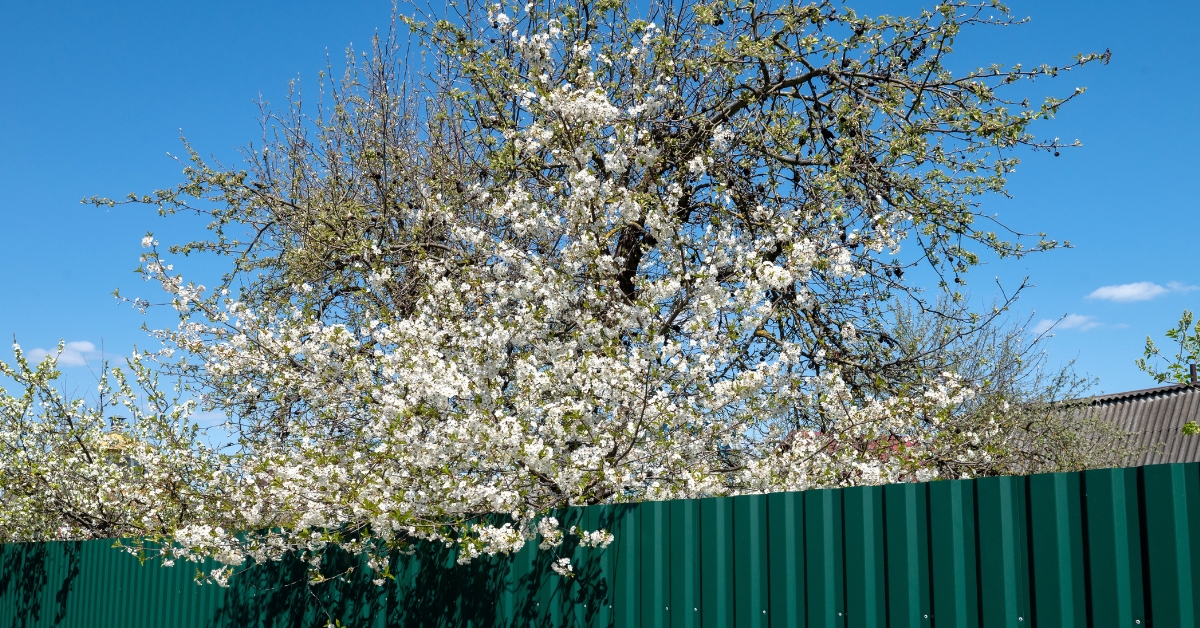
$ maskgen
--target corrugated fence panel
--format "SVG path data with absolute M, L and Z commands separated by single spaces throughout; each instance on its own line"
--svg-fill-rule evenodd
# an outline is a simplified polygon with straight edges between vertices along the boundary
M 845 490 L 843 504 L 844 514 L 846 625 L 852 628 L 881 628 L 887 626 L 886 556 L 884 526 L 884 487 L 860 487 Z
M 1084 628 L 1087 624 L 1085 598 L 1084 565 L 1080 491 L 1082 475 L 1061 473 L 1034 476 L 1029 479 L 1029 511 L 1034 614 L 1041 623 L 1068 628 Z
M 770 626 L 803 626 L 805 622 L 806 594 L 803 532 L 804 528 L 804 509 L 802 494 L 794 493 L 774 493 L 766 496 L 768 517 L 768 575 L 767 579 Z
M 768 554 L 767 501 L 765 495 L 748 495 L 730 499 L 733 512 L 733 554 L 736 558 L 734 562 L 734 597 L 735 627 L 740 628 L 766 628 L 769 621 L 767 609 L 769 590 L 767 586 L 769 553 Z
M 1090 625 L 1100 628 L 1111 628 L 1146 625 L 1141 545 L 1143 534 L 1139 514 L 1138 469 L 1105 469 L 1089 471 L 1083 474 L 1085 493 L 1084 505 L 1090 580 Z
M 975 628 L 979 627 L 979 596 L 977 574 L 977 555 L 974 482 L 938 482 L 929 485 L 930 569 L 933 625 Z
M 700 567 L 702 596 L 699 607 L 704 628 L 734 628 L 734 618 L 732 515 L 731 499 L 704 499 L 699 501 L 700 506 L 701 556 Z
M 702 592 L 700 530 L 701 515 L 698 500 L 678 500 L 669 502 L 670 523 L 669 542 L 670 558 L 668 563 L 670 583 L 670 625 L 674 628 L 701 628 L 699 608 Z
M 1143 490 L 1146 546 L 1149 569 L 1149 618 L 1151 625 L 1193 628 L 1197 625 L 1196 611 L 1197 598 L 1200 594 L 1196 545 L 1199 540 L 1195 532 L 1200 528 L 1200 499 L 1197 494 L 1197 463 L 1182 465 L 1156 465 L 1143 468 Z
M 641 608 L 640 619 L 635 625 L 651 628 L 664 628 L 669 625 L 669 614 L 670 610 L 669 597 L 670 588 L 669 557 L 670 548 L 668 540 L 670 524 L 669 517 L 669 504 L 665 502 L 640 503 L 636 508 L 641 516 L 640 549 L 638 553 L 638 560 L 640 564 Z
M 845 626 L 844 565 L 842 511 L 844 491 L 829 489 L 804 492 L 805 520 L 805 557 L 807 590 L 808 624 L 814 628 L 841 628 Z
M 560 546 L 544 550 L 531 543 L 512 556 L 485 556 L 459 566 L 455 549 L 431 543 L 390 555 L 395 580 L 376 587 L 373 572 L 357 557 L 331 553 L 320 566 L 326 582 L 308 585 L 306 565 L 294 560 L 244 566 L 227 588 L 195 585 L 194 576 L 215 564 L 146 565 L 114 548 L 111 540 L 0 545 L 0 628 L 48 627 L 315 628 L 335 619 L 350 627 L 588 627 L 755 628 L 800 626 L 816 628 L 967 628 L 1196 627 L 1200 596 L 1200 465 L 1193 463 L 1070 473 L 562 509 L 551 513 L 565 529 L 610 530 L 616 539 L 608 548 L 586 547 L 569 533 Z M 570 557 L 574 576 L 564 579 L 550 569 L 562 557 Z
M 636 505 L 621 510 L 612 529 L 617 538 L 613 545 L 615 563 L 614 567 L 615 589 L 613 605 L 615 624 L 618 628 L 633 628 L 639 625 L 641 618 L 641 542 L 640 531 L 641 509 Z
M 976 480 L 977 535 L 979 564 L 981 623 L 984 628 L 1025 626 L 1030 616 L 1029 595 L 1030 591 L 1027 559 L 1025 501 L 1026 478 L 998 477 Z
M 930 625 L 928 539 L 927 484 L 904 484 L 883 486 L 887 548 L 887 569 L 889 604 L 889 625 L 899 628 L 919 628 Z

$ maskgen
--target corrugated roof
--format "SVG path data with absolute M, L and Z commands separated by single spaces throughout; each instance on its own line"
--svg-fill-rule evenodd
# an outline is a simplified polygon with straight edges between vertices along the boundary
M 1172 385 L 1163 387 L 1092 397 L 1092 410 L 1098 413 L 1099 417 L 1113 422 L 1120 428 L 1139 435 L 1138 445 L 1148 450 L 1129 464 L 1136 465 L 1200 461 L 1200 435 L 1185 435 L 1182 431 L 1184 424 L 1190 421 L 1200 422 L 1200 388 L 1187 385 Z

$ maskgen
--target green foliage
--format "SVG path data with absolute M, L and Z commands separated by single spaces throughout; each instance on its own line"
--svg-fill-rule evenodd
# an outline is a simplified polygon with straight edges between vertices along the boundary
M 1165 335 L 1174 345 L 1175 350 L 1173 355 L 1165 356 L 1151 338 L 1147 337 L 1143 357 L 1136 360 L 1137 367 L 1149 374 L 1160 384 L 1170 382 L 1182 384 L 1191 383 L 1189 366 L 1200 362 L 1200 321 L 1195 321 L 1192 310 L 1184 310 L 1178 323 L 1175 327 L 1167 331 Z

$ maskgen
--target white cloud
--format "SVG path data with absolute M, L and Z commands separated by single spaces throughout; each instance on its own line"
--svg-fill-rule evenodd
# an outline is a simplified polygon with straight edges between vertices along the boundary
M 1170 293 L 1186 293 L 1200 288 L 1195 286 L 1173 281 L 1168 283 L 1166 287 L 1152 282 L 1138 282 L 1126 284 L 1112 285 L 1100 287 L 1089 294 L 1088 298 L 1114 301 L 1119 302 L 1132 302 L 1149 300 Z
M 1080 331 L 1088 331 L 1102 325 L 1091 316 L 1075 314 L 1069 314 L 1058 320 L 1050 319 L 1043 319 L 1036 324 L 1033 329 L 1033 333 L 1037 334 L 1041 334 L 1046 332 L 1053 328 L 1057 330 L 1076 329 Z
M 1200 289 L 1200 287 L 1193 285 L 1187 285 L 1180 282 L 1171 281 L 1167 284 L 1167 288 L 1172 292 L 1181 292 L 1185 293 Z
M 88 341 L 74 341 L 65 343 L 61 353 L 57 353 L 57 348 L 49 350 L 41 348 L 36 348 L 28 352 L 28 357 L 31 362 L 39 362 L 49 355 L 57 355 L 57 365 L 62 366 L 83 366 L 87 364 L 89 359 L 95 359 L 99 357 L 100 352 L 96 350 L 95 345 Z
M 1135 283 L 1105 286 L 1098 288 L 1088 295 L 1088 298 L 1124 302 L 1129 302 L 1149 300 L 1170 292 L 1167 288 L 1152 282 L 1137 282 Z

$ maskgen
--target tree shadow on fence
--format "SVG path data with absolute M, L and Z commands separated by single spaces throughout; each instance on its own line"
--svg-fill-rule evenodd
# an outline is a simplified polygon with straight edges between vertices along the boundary
M 58 544 L 58 547 L 62 549 L 66 563 L 66 571 L 61 585 L 55 595 L 56 607 L 54 625 L 61 624 L 66 617 L 70 596 L 80 572 L 83 545 L 83 541 L 66 541 Z
M 12 628 L 39 624 L 43 613 L 52 609 L 43 608 L 43 603 L 49 603 L 48 593 L 53 592 L 53 626 L 62 623 L 66 617 L 69 600 L 80 572 L 82 541 L 61 541 L 57 542 L 0 544 L 0 603 L 6 606 L 0 610 L 0 617 L 11 618 Z M 63 565 L 57 565 L 60 559 Z
M 296 612 L 303 605 L 306 589 L 305 565 L 296 559 L 286 559 L 280 561 L 251 566 L 231 578 L 229 588 L 225 590 L 222 603 L 209 622 L 210 628 L 225 628 L 231 626 L 260 626 L 264 628 L 299 628 L 302 615 Z
M 208 624 L 212 628 L 259 626 L 266 628 L 319 628 L 335 620 L 350 628 L 431 628 L 547 625 L 545 613 L 539 612 L 539 591 L 550 578 L 561 579 L 550 571 L 551 553 L 540 551 L 530 557 L 483 557 L 464 565 L 456 565 L 456 549 L 422 541 L 411 555 L 393 551 L 390 557 L 395 579 L 378 586 L 372 580 L 380 575 L 368 569 L 360 558 L 336 550 L 328 552 L 319 571 L 332 579 L 310 585 L 305 563 L 294 558 L 253 566 L 233 577 L 217 612 Z M 513 563 L 523 558 L 533 558 L 524 570 Z
M 11 627 L 16 628 L 36 624 L 41 616 L 42 593 L 48 582 L 46 563 L 48 555 L 47 543 L 16 543 L 0 546 L 0 600 L 6 600 L 9 605 L 8 609 L 4 614 L 11 616 Z
M 594 626 L 599 625 L 599 616 L 608 608 L 611 612 L 616 586 L 616 578 L 620 565 L 618 550 L 620 542 L 631 542 L 631 539 L 620 539 L 620 531 L 626 519 L 634 516 L 638 504 L 620 504 L 616 505 L 594 506 L 587 508 L 594 514 L 590 517 L 584 510 L 574 509 L 566 526 L 577 525 L 588 531 L 606 530 L 619 538 L 607 548 L 596 548 L 583 552 L 583 558 L 575 568 L 577 574 L 573 584 L 571 602 L 578 608 L 582 605 L 583 625 Z M 614 613 L 607 612 L 607 625 L 611 626 L 614 622 Z
M 222 602 L 209 624 L 211 628 L 258 626 L 265 628 L 321 628 L 335 620 L 348 627 L 383 626 L 378 621 L 385 611 L 388 588 L 375 585 L 371 580 L 379 576 L 366 568 L 365 559 L 334 549 L 326 553 L 319 572 L 328 579 L 318 583 L 309 582 L 308 565 L 295 557 L 248 567 L 233 577 Z
M 432 544 L 421 544 L 412 556 L 392 555 L 397 580 L 390 590 L 386 627 L 423 628 L 526 626 L 572 626 L 582 623 L 595 626 L 597 616 L 612 604 L 614 565 L 612 550 L 579 548 L 577 537 L 567 534 L 560 547 L 542 550 L 533 541 L 515 555 L 482 556 L 465 565 L 454 564 L 457 555 L 453 548 Z M 610 506 L 597 511 L 600 516 L 589 519 L 583 509 L 560 510 L 548 513 L 557 518 L 565 531 L 575 525 L 589 531 L 601 528 L 614 530 L 619 521 L 633 511 L 627 506 Z M 553 562 L 564 557 L 572 558 L 574 573 L 570 579 L 552 571 Z
M 310 586 L 304 609 L 304 626 L 325 626 L 328 622 L 336 620 L 351 628 L 368 627 L 383 628 L 389 590 L 388 583 L 377 585 L 372 581 L 381 576 L 368 567 L 366 558 L 335 550 L 327 555 L 321 566 L 321 574 L 330 579 L 318 584 Z
M 558 550 L 539 550 L 533 542 L 514 556 L 482 556 L 466 564 L 457 564 L 457 549 L 423 541 L 414 545 L 412 553 L 392 552 L 389 558 L 395 579 L 378 586 L 372 581 L 380 575 L 366 567 L 362 558 L 334 550 L 327 553 L 320 572 L 331 580 L 310 585 L 303 562 L 293 559 L 253 566 L 232 578 L 220 608 L 209 624 L 213 628 L 256 626 L 267 628 L 318 628 L 335 620 L 350 628 L 424 628 L 575 625 L 576 612 L 585 609 L 588 620 L 610 601 L 611 574 L 601 566 L 601 551 L 593 551 L 589 559 L 576 564 L 576 576 L 569 580 L 551 571 L 552 561 L 575 552 L 577 539 L 569 536 Z
M 456 565 L 457 551 L 439 544 L 423 542 L 417 545 L 411 555 L 395 552 L 390 556 L 396 580 L 389 584 L 385 623 L 386 627 L 427 628 L 454 626 L 486 627 L 496 625 L 503 612 L 501 606 L 508 561 L 507 557 L 481 557 L 467 564 Z

